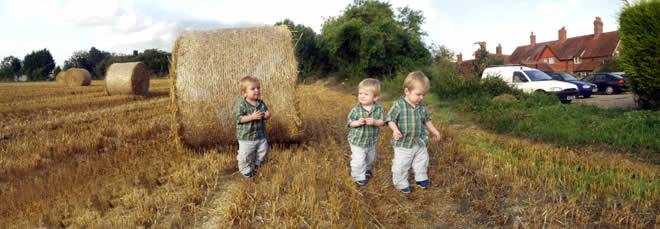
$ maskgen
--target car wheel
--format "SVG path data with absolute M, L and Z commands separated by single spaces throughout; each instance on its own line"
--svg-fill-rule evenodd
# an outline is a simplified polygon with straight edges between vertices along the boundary
M 582 96 L 585 98 L 590 98 L 591 96 L 591 94 L 587 94 L 587 95 Z
M 614 94 L 614 88 L 610 86 L 606 86 L 608 87 L 605 89 L 606 94 L 609 95 L 610 95 Z

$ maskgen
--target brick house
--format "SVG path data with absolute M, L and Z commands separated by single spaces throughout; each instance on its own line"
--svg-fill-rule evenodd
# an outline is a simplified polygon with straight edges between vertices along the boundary
M 567 31 L 563 26 L 558 32 L 558 40 L 536 43 L 536 36 L 532 33 L 530 36 L 530 44 L 517 47 L 510 56 L 507 64 L 520 64 L 535 68 L 545 72 L 562 71 L 584 75 L 600 68 L 608 57 L 618 55 L 618 51 L 621 47 L 621 42 L 619 37 L 617 31 L 602 33 L 603 24 L 600 17 L 596 17 L 594 24 L 594 33 L 589 35 L 567 38 Z

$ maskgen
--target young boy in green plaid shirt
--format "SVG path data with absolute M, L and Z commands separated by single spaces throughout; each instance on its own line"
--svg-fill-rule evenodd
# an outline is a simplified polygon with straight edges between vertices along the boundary
M 414 188 L 408 184 L 408 171 L 412 165 L 417 186 L 423 189 L 430 187 L 431 183 L 428 178 L 428 171 L 429 158 L 427 147 L 429 138 L 428 135 L 429 130 L 433 136 L 433 141 L 440 141 L 441 135 L 431 122 L 431 117 L 428 111 L 422 102 L 429 90 L 430 84 L 428 78 L 421 72 L 410 72 L 404 82 L 404 96 L 393 104 L 389 111 L 385 121 L 392 130 L 393 134 L 392 144 L 394 148 L 394 157 L 392 164 L 393 183 L 402 193 L 410 193 Z
M 371 166 L 376 156 L 376 141 L 378 137 L 380 127 L 384 125 L 384 110 L 381 105 L 376 102 L 380 93 L 380 84 L 378 80 L 372 78 L 368 78 L 360 82 L 358 89 L 358 99 L 359 103 L 351 110 L 347 117 L 347 126 L 351 128 L 348 135 L 348 141 L 352 152 L 350 166 L 351 164 L 351 176 L 358 185 L 364 185 L 368 184 L 367 176 L 372 176 Z
M 236 134 L 239 145 L 237 158 L 239 171 L 246 177 L 252 177 L 254 174 L 251 167 L 254 163 L 254 173 L 263 161 L 269 151 L 269 147 L 267 142 L 266 133 L 265 120 L 269 119 L 271 115 L 265 103 L 260 99 L 260 83 L 257 78 L 250 76 L 246 76 L 240 80 L 240 88 L 243 98 L 237 107 L 236 114 L 237 121 Z

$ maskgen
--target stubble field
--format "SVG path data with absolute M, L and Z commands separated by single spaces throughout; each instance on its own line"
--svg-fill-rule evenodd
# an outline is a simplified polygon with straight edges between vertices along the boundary
M 236 172 L 236 145 L 192 149 L 177 147 L 171 128 L 169 81 L 165 79 L 152 80 L 148 97 L 105 96 L 102 81 L 93 81 L 90 87 L 65 87 L 50 83 L 0 83 L 0 228 L 48 227 L 131 228 L 138 226 L 150 228 L 225 228 L 229 227 L 306 228 L 539 228 L 598 227 L 654 228 L 660 226 L 660 182 L 657 165 L 635 159 L 625 152 L 605 151 L 595 145 L 569 148 L 491 133 L 469 125 L 450 124 L 456 117 L 439 107 L 433 108 L 434 122 L 444 135 L 442 142 L 431 144 L 429 173 L 433 186 L 427 190 L 416 190 L 410 194 L 399 193 L 391 183 L 391 131 L 383 127 L 379 139 L 373 177 L 366 187 L 358 187 L 350 180 L 350 151 L 346 141 L 345 116 L 356 102 L 354 95 L 327 87 L 321 82 L 297 87 L 305 140 L 296 144 L 272 144 L 270 155 L 255 177 L 247 179 Z M 384 102 L 385 110 L 392 104 Z

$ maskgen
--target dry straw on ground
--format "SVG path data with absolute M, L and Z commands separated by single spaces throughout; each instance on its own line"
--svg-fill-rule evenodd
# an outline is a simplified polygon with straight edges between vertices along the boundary
M 240 78 L 251 75 L 261 80 L 262 97 L 273 116 L 267 123 L 269 141 L 280 142 L 299 140 L 301 124 L 295 96 L 295 86 L 297 74 L 297 61 L 295 57 L 291 34 L 286 26 L 276 26 L 217 30 L 209 31 L 186 31 L 178 37 L 172 52 L 173 57 L 171 71 L 173 116 L 177 141 L 192 146 L 235 142 L 236 115 L 234 110 L 241 99 L 239 84 Z
M 63 81 L 66 85 L 71 86 L 89 86 L 91 82 L 91 75 L 86 69 L 78 68 L 70 68 L 62 75 L 63 77 Z
M 110 95 L 145 95 L 148 93 L 149 85 L 149 76 L 146 65 L 142 62 L 131 62 L 127 63 L 114 63 L 108 68 L 105 79 L 106 94 Z

